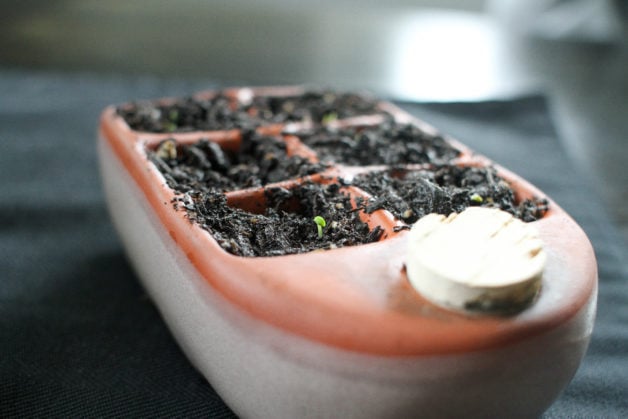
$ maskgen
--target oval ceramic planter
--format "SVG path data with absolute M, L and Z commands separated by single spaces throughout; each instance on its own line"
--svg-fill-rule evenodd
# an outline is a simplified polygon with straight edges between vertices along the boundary
M 147 158 L 147 150 L 168 136 L 184 142 L 206 137 L 224 147 L 233 147 L 240 137 L 237 130 L 159 134 L 144 133 L 132 130 L 111 106 L 102 113 L 99 146 L 101 169 L 111 215 L 132 263 L 185 353 L 232 409 L 240 416 L 278 418 L 311 417 L 533 417 L 544 411 L 571 380 L 585 352 L 593 326 L 597 289 L 596 261 L 586 235 L 560 207 L 550 200 L 549 212 L 536 222 L 548 256 L 541 292 L 535 304 L 517 315 L 505 317 L 460 314 L 432 305 L 411 288 L 404 273 L 406 231 L 394 232 L 395 219 L 380 211 L 364 218 L 369 222 L 385 225 L 384 238 L 372 244 L 288 256 L 247 258 L 226 253 L 207 231 L 189 222 L 184 211 L 172 208 L 173 193 L 156 167 Z M 530 184 L 499 166 L 497 172 L 511 184 L 519 199 L 544 195 Z M 492 163 L 451 139 L 447 140 L 462 152 L 456 164 L 485 166 Z M 430 133 L 433 129 L 390 104 L 381 102 L 378 107 L 392 114 L 397 120 L 416 124 Z M 229 200 L 245 207 L 259 202 L 259 192 L 236 191 L 228 193 Z M 295 95 L 300 89 L 230 90 L 231 94 Z M 349 177 L 363 169 L 336 166 L 332 173 Z M 306 149 L 307 157 L 316 158 Z

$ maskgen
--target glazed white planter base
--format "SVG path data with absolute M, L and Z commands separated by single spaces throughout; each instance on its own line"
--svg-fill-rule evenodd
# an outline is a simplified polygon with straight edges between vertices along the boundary
M 460 354 L 409 357 L 379 356 L 349 351 L 321 344 L 295 335 L 256 319 L 224 298 L 200 275 L 160 222 L 141 190 L 102 137 L 99 142 L 100 165 L 110 212 L 132 264 L 179 344 L 194 365 L 207 379 L 228 405 L 241 417 L 270 418 L 329 417 L 357 418 L 398 417 L 536 417 L 548 407 L 572 378 L 586 350 L 593 325 L 596 292 L 592 293 L 587 303 L 570 319 L 547 333 L 496 349 Z

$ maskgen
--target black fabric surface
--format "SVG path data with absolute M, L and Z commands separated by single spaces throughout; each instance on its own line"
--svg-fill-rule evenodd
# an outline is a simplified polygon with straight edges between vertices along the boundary
M 130 268 L 106 212 L 98 175 L 95 142 L 99 114 L 104 106 L 133 99 L 185 94 L 213 86 L 209 83 L 141 78 L 18 72 L 0 70 L 0 258 L 2 277 L 0 284 L 0 417 L 27 416 L 64 417 L 100 416 L 201 417 L 233 417 L 232 413 L 184 357 Z M 580 223 L 594 244 L 599 264 L 600 288 L 597 323 L 590 349 L 573 382 L 545 416 L 549 418 L 576 417 L 628 417 L 628 290 L 625 247 L 588 181 L 572 165 L 558 140 L 544 98 L 530 97 L 510 101 L 463 104 L 403 104 L 407 109 L 534 183 L 557 201 Z

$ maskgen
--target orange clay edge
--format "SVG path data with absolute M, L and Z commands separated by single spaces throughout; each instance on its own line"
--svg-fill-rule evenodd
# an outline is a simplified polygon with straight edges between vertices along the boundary
M 597 274 L 592 248 L 583 232 L 554 202 L 550 202 L 551 209 L 544 219 L 535 222 L 546 244 L 549 260 L 539 301 L 521 314 L 512 317 L 466 316 L 439 308 L 422 299 L 408 284 L 403 267 L 405 249 L 404 232 L 388 240 L 363 246 L 279 257 L 244 258 L 225 253 L 208 233 L 190 222 L 183 211 L 175 211 L 172 206 L 173 192 L 167 187 L 161 174 L 147 161 L 144 149 L 146 145 L 171 136 L 176 138 L 207 137 L 204 133 L 193 133 L 166 135 L 145 134 L 132 131 L 116 113 L 112 106 L 102 113 L 100 130 L 102 137 L 140 188 L 164 229 L 198 272 L 215 291 L 254 318 L 293 334 L 317 342 L 351 351 L 388 356 L 405 356 L 451 354 L 496 348 L 547 332 L 567 321 L 583 307 L 595 289 Z M 539 191 L 515 175 L 500 168 L 500 172 L 521 196 L 542 195 Z M 545 284 L 554 281 L 562 286 L 561 304 L 547 304 L 544 297 Z M 552 285 L 547 292 L 558 287 Z

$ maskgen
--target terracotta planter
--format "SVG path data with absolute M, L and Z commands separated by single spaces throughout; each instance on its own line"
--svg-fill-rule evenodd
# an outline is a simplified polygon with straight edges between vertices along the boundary
M 185 353 L 237 415 L 245 417 L 395 417 L 416 416 L 533 417 L 544 411 L 571 380 L 586 350 L 593 325 L 597 290 L 596 262 L 589 241 L 573 220 L 552 200 L 547 215 L 535 222 L 549 256 L 540 295 L 535 304 L 517 315 L 505 317 L 468 315 L 454 312 L 430 304 L 409 286 L 403 267 L 407 232 L 392 229 L 399 222 L 383 210 L 362 217 L 371 225 L 381 224 L 386 232 L 378 243 L 288 256 L 248 258 L 227 254 L 208 232 L 189 222 L 184 211 L 172 208 L 173 193 L 158 170 L 147 158 L 147 150 L 169 136 L 187 143 L 205 137 L 225 147 L 237 147 L 239 130 L 153 134 L 133 131 L 111 106 L 102 113 L 99 146 L 101 169 L 111 215 L 133 265 Z M 252 211 L 265 204 L 259 190 L 228 192 L 229 203 Z M 511 183 L 519 199 L 544 194 L 506 169 L 498 168 L 499 174 Z M 462 151 L 456 164 L 482 166 L 492 163 L 453 140 L 447 140 Z M 299 88 L 271 89 L 228 91 L 236 99 L 242 96 L 295 94 Z M 380 103 L 378 108 L 392 113 L 397 120 L 416 124 L 429 131 L 433 129 L 388 103 Z M 339 165 L 329 170 L 349 176 L 366 168 L 347 168 Z M 377 123 L 380 115 L 335 123 Z M 317 158 L 292 137 L 292 147 L 310 158 Z M 262 125 L 261 129 L 275 133 L 281 132 L 282 124 Z

